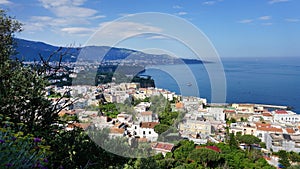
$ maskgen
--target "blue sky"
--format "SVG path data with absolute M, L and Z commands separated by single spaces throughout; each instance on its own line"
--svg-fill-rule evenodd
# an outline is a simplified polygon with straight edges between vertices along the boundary
M 24 24 L 24 31 L 17 35 L 17 37 L 36 41 L 40 41 L 55 45 L 65 46 L 72 44 L 80 45 L 91 44 L 86 42 L 96 34 L 93 34 L 103 26 L 121 17 L 131 14 L 147 12 L 156 12 L 169 14 L 184 19 L 194 25 L 205 34 L 214 46 L 221 57 L 243 57 L 252 56 L 257 57 L 300 56 L 300 12 L 299 8 L 300 4 L 299 0 L 191 0 L 187 1 L 181 0 L 89 0 L 0 0 L 0 6 L 8 11 L 8 14 L 15 17 Z M 169 52 L 169 48 L 175 48 L 179 49 L 177 43 L 153 34 L 152 39 L 160 39 L 160 41 L 148 41 L 144 43 L 145 38 L 134 38 L 128 41 L 118 45 L 121 47 L 126 47 L 141 50 L 148 50 L 152 48 L 158 49 L 157 52 L 173 53 L 177 50 Z M 162 27 L 156 27 L 146 22 L 148 18 L 146 18 L 141 22 L 133 23 L 135 21 L 125 22 L 115 25 L 113 35 L 131 33 L 138 31 L 145 30 L 156 33 L 161 31 Z M 164 30 L 168 30 L 168 21 L 164 21 Z M 189 30 L 182 30 L 182 32 L 188 34 Z M 157 46 L 162 47 L 159 50 Z M 181 28 L 180 24 L 177 29 Z M 156 45 L 150 46 L 151 43 Z M 101 37 L 98 38 L 100 42 Z

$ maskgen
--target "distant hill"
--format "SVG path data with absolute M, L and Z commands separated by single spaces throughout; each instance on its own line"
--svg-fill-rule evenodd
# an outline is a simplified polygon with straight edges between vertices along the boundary
M 15 57 L 21 60 L 26 61 L 39 61 L 41 55 L 45 60 L 51 55 L 53 55 L 50 61 L 58 61 L 61 53 L 66 53 L 66 54 L 61 61 L 68 62 L 75 62 L 79 58 L 86 61 L 93 60 L 97 60 L 99 61 L 103 59 L 109 61 L 118 60 L 122 60 L 126 59 L 130 62 L 135 62 L 147 64 L 165 64 L 188 63 L 188 64 L 195 63 L 202 63 L 202 61 L 193 59 L 181 59 L 175 58 L 165 54 L 159 55 L 153 54 L 149 54 L 142 52 L 134 50 L 128 49 L 103 46 L 90 46 L 78 48 L 70 47 L 71 48 L 53 46 L 42 42 L 38 42 L 21 39 L 15 38 L 16 45 L 15 46 L 18 53 Z M 52 54 L 59 49 L 59 52 L 54 55 Z M 99 58 L 102 56 L 104 58 Z

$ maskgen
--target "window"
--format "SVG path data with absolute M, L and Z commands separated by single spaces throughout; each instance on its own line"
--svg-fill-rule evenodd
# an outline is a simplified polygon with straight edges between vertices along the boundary
M 145 133 L 147 132 L 143 131 L 143 135 L 145 135 Z
M 149 134 L 151 134 L 151 131 L 149 131 Z

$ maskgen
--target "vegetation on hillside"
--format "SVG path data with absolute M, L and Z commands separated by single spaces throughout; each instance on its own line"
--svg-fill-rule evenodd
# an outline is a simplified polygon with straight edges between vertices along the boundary
M 58 113 L 61 109 L 51 102 L 45 95 L 45 88 L 48 84 L 47 78 L 40 72 L 41 68 L 27 67 L 19 61 L 10 59 L 15 53 L 13 46 L 13 39 L 14 33 L 21 31 L 21 24 L 13 18 L 6 15 L 6 11 L 0 10 L 0 123 L 0 168 L 51 168 L 55 169 L 60 168 L 125 168 L 129 169 L 172 168 L 180 169 L 189 168 L 260 168 L 269 169 L 273 168 L 262 157 L 262 153 L 254 149 L 250 149 L 245 151 L 238 147 L 239 143 L 243 142 L 247 144 L 259 143 L 257 139 L 250 136 L 238 136 L 230 135 L 229 143 L 212 144 L 197 146 L 191 141 L 183 140 L 177 143 L 173 151 L 168 153 L 164 156 L 160 154 L 147 158 L 131 158 L 119 156 L 105 150 L 95 143 L 103 143 L 102 137 L 96 137 L 101 140 L 94 141 L 86 132 L 79 128 L 75 128 L 71 131 L 67 131 L 59 128 L 56 124 L 67 117 L 58 118 Z M 153 104 L 150 110 L 158 113 L 161 118 L 160 120 L 162 125 L 157 131 L 161 133 L 168 127 L 177 122 L 176 119 L 179 114 L 178 112 L 171 112 L 169 103 L 159 98 L 149 98 Z M 300 156 L 296 153 L 279 152 L 280 162 L 287 167 L 293 162 L 299 162 Z M 98 108 L 109 116 L 115 117 L 117 113 L 117 106 L 112 104 L 108 104 Z M 205 146 L 213 146 L 219 148 L 220 152 L 208 148 Z M 114 143 L 120 143 L 121 138 L 115 141 Z M 130 153 L 131 149 L 129 148 L 124 150 Z M 57 95 L 51 95 L 54 97 L 60 97 Z M 117 149 L 121 146 L 113 146 Z M 131 109 L 127 107 L 123 109 Z

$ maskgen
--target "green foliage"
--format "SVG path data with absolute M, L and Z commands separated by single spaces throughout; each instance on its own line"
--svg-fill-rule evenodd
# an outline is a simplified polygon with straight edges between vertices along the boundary
M 51 146 L 45 145 L 45 140 L 40 138 L 35 137 L 31 134 L 25 134 L 21 131 L 24 126 L 24 124 L 19 123 L 17 126 L 13 123 L 9 122 L 9 118 L 4 118 L 4 116 L 0 115 L 0 120 L 2 121 L 0 129 L 0 168 L 40 168 L 44 167 L 48 165 L 48 158 L 50 154 L 51 154 L 49 150 Z M 14 130 L 15 127 L 19 130 Z
M 233 118 L 227 119 L 226 118 L 226 122 L 227 124 L 236 123 L 238 121 L 236 119 L 232 117 Z
M 291 166 L 290 162 L 288 156 L 289 158 L 289 153 L 283 150 L 282 150 L 278 151 L 278 153 L 279 158 L 278 162 L 283 165 L 283 166 L 287 168 Z
M 169 128 L 169 126 L 165 124 L 159 124 L 154 127 L 154 131 L 159 134 L 161 134 L 168 130 Z
M 207 167 L 211 167 L 216 162 L 220 159 L 220 157 L 219 153 L 209 149 L 205 148 L 201 148 L 199 149 L 195 149 L 189 154 L 188 159 L 190 161 L 201 163 L 203 166 Z
M 102 112 L 107 116 L 111 118 L 116 118 L 119 113 L 120 113 L 118 109 L 117 109 L 115 104 L 113 103 L 108 103 L 104 104 L 100 104 L 99 107 L 100 111 Z
M 16 52 L 15 51 L 13 47 L 13 37 L 16 32 L 20 32 L 22 30 L 21 28 L 22 24 L 18 22 L 18 21 L 11 17 L 6 15 L 6 13 L 4 10 L 0 9 L 0 66 L 2 67 L 5 63 L 10 57 L 12 55 Z
M 260 142 L 259 144 L 261 148 L 266 148 L 266 143 L 264 142 Z
M 176 160 L 185 161 L 186 161 L 187 158 L 189 154 L 193 149 L 194 151 L 195 146 L 193 142 L 191 141 L 185 140 L 183 140 L 179 142 L 178 146 L 179 146 L 174 152 L 174 157 Z
M 240 143 L 244 143 L 249 145 L 254 144 L 259 144 L 261 140 L 258 138 L 252 135 L 240 135 L 242 136 L 238 137 L 237 138 Z
M 0 113 L 12 119 L 9 120 L 15 124 L 23 122 L 27 125 L 23 130 L 29 133 L 38 129 L 42 131 L 49 129 L 51 124 L 57 119 L 58 108 L 49 101 L 45 96 L 45 88 L 47 84 L 43 77 L 39 77 L 33 69 L 25 67 L 20 62 L 10 59 L 15 53 L 13 46 L 13 37 L 15 32 L 21 31 L 21 23 L 6 15 L 4 11 L 0 9 L 0 81 Z
M 80 129 L 76 128 L 71 131 L 61 131 L 52 136 L 50 141 L 50 137 L 49 140 L 51 144 L 51 150 L 55 153 L 50 157 L 51 163 L 51 168 L 57 168 L 61 167 L 66 168 L 102 168 L 119 167 L 128 162 L 129 159 L 124 157 L 118 156 L 106 151 L 100 147 L 96 143 L 99 141 L 104 141 L 102 140 L 92 140 L 87 133 Z M 103 139 L 108 137 L 103 135 Z
M 238 143 L 235 136 L 234 137 L 234 133 L 230 133 L 229 136 L 229 144 L 232 149 L 236 149 L 239 148 Z
M 294 152 L 290 152 L 289 154 L 289 158 L 291 161 L 292 162 L 300 162 L 300 155 L 299 154 Z

